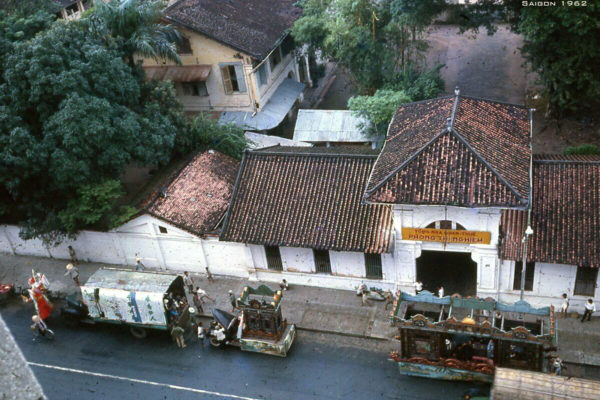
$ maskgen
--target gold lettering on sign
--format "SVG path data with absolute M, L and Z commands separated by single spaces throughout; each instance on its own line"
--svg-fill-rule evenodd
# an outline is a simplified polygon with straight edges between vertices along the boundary
M 491 232 L 483 231 L 472 231 L 462 230 L 440 229 L 418 228 L 411 228 L 403 227 L 401 231 L 403 240 L 423 241 L 449 243 L 472 244 L 490 244 L 491 240 Z

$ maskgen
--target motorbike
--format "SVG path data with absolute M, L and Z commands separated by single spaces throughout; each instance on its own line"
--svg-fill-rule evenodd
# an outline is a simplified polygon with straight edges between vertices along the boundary
M 10 284 L 0 284 L 0 303 L 5 302 L 14 292 L 14 285 Z
M 360 286 L 356 288 L 356 295 L 358 296 L 362 296 L 362 293 L 365 292 L 367 293 L 367 298 L 371 300 L 380 301 L 384 301 L 385 299 L 384 291 L 380 288 L 374 287 L 367 287 L 365 284 L 361 284 Z

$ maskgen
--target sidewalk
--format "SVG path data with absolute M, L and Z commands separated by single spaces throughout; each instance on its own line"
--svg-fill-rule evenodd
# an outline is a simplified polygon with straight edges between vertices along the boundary
M 371 301 L 369 306 L 361 307 L 361 301 L 353 291 L 349 291 L 302 286 L 293 286 L 283 295 L 283 315 L 289 322 L 296 323 L 299 329 L 365 338 L 386 340 L 394 337 L 397 331 L 389 325 L 388 319 L 389 311 L 384 311 L 384 302 Z M 596 366 L 600 366 L 600 318 L 593 316 L 591 322 L 581 323 L 578 318 L 558 318 L 559 355 L 566 363 Z M 15 283 L 16 287 L 26 287 L 32 268 L 45 274 L 51 285 L 51 291 L 59 297 L 77 292 L 77 288 L 69 278 L 64 276 L 66 260 L 0 254 L 0 283 Z M 199 286 L 207 292 L 210 297 L 215 299 L 217 303 L 207 302 L 204 312 L 210 314 L 210 309 L 214 307 L 229 311 L 231 307 L 228 295 L 228 289 L 239 295 L 245 285 L 258 286 L 261 282 L 249 282 L 243 279 L 215 276 L 214 282 L 208 282 L 205 275 L 192 275 L 195 286 Z M 84 263 L 79 265 L 81 283 L 85 282 L 94 271 L 105 265 L 96 263 Z M 265 283 L 272 288 L 278 288 L 272 283 Z
M 384 302 L 371 301 L 369 306 L 361 307 L 361 300 L 353 291 L 349 291 L 300 286 L 292 286 L 283 295 L 283 315 L 290 323 L 296 323 L 299 329 L 350 336 L 383 339 L 393 338 L 397 331 L 389 325 L 388 319 L 389 311 L 384 311 Z M 77 292 L 77 288 L 71 279 L 64 275 L 67 260 L 0 254 L 0 283 L 14 283 L 16 287 L 28 287 L 27 281 L 31 276 L 31 269 L 44 273 L 49 281 L 52 295 L 60 297 Z M 214 282 L 208 282 L 205 275 L 191 274 L 195 286 L 200 286 L 217 303 L 207 302 L 204 311 L 210 315 L 210 309 L 216 307 L 230 312 L 231 307 L 227 290 L 232 290 L 236 295 L 240 294 L 245 285 L 258 286 L 262 282 L 250 282 L 244 279 L 214 276 Z M 83 284 L 101 266 L 117 267 L 98 263 L 83 263 L 78 266 L 80 274 L 79 280 Z M 265 283 L 269 288 L 278 289 L 277 284 Z

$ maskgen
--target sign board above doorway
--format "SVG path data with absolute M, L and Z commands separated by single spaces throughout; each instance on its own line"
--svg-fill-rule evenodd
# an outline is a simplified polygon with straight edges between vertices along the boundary
M 491 232 L 483 231 L 454 230 L 450 229 L 410 228 L 404 226 L 401 231 L 403 240 L 425 241 L 432 242 L 471 244 L 490 244 L 491 240 Z

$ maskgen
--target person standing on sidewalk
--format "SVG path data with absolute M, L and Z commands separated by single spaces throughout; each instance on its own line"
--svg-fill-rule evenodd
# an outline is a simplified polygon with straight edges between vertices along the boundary
M 594 312 L 596 312 L 596 308 L 594 302 L 592 298 L 589 298 L 585 305 L 585 310 L 582 318 L 581 321 L 583 323 L 587 315 L 588 321 L 592 320 L 591 319 L 591 317 Z
M 563 301 L 561 305 L 561 313 L 563 318 L 566 318 L 569 305 L 569 302 L 568 295 L 565 293 L 562 294 Z
M 69 275 L 72 280 L 74 281 L 77 286 L 80 286 L 79 279 L 78 280 L 79 274 L 78 268 L 73 265 L 73 264 L 70 263 L 66 265 L 66 273 L 63 275 L 65 276 Z
M 69 255 L 72 263 L 76 265 L 80 264 L 76 256 L 76 252 L 75 251 L 71 245 L 69 245 L 68 248 Z
M 188 271 L 184 271 L 184 275 L 183 280 L 184 284 L 188 290 L 189 294 L 193 294 L 194 292 L 193 280 L 192 279 L 189 275 L 189 273 Z

